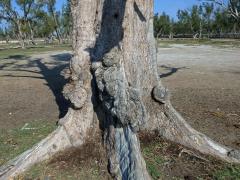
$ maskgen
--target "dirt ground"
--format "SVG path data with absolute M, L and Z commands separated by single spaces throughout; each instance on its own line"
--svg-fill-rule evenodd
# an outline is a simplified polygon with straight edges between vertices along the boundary
M 164 85 L 170 89 L 172 102 L 176 108 L 187 120 L 192 126 L 219 142 L 240 149 L 240 63 L 240 48 L 223 48 L 208 46 L 171 45 L 171 47 L 163 47 L 158 49 L 158 55 L 159 73 L 162 79 Z M 62 70 L 67 67 L 71 56 L 69 51 L 58 51 L 34 55 L 30 57 L 18 56 L 10 56 L 4 59 L 0 59 L 0 129 L 4 129 L 24 126 L 25 123 L 33 121 L 50 121 L 54 123 L 66 113 L 68 103 L 63 97 L 61 93 L 63 86 L 66 82 L 61 74 Z M 207 169 L 201 166 L 201 163 L 189 163 L 189 161 L 183 158 L 165 170 L 165 172 L 177 176 L 185 177 L 183 172 L 185 172 L 187 178 L 192 176 L 199 175 L 193 172 L 205 173 L 202 169 Z M 177 157 L 179 152 L 174 151 L 176 156 Z
M 0 59 L 0 128 L 10 128 L 22 126 L 27 122 L 36 121 L 49 121 L 56 122 L 61 117 L 62 117 L 67 110 L 67 103 L 62 94 L 62 90 L 63 86 L 66 82 L 61 73 L 64 68 L 68 67 L 69 60 L 71 56 L 69 51 L 62 51 L 60 52 L 51 52 L 43 54 L 34 55 L 29 57 L 14 55 L 4 59 Z
M 240 49 L 236 48 L 220 48 L 209 46 L 194 46 L 174 45 L 170 48 L 163 48 L 159 49 L 158 58 L 159 69 L 164 85 L 168 87 L 172 94 L 172 101 L 177 110 L 186 118 L 191 125 L 200 131 L 208 135 L 215 140 L 227 145 L 240 149 Z

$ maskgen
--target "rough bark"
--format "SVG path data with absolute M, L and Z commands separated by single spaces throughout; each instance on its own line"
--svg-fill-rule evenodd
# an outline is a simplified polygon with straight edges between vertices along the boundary
M 191 128 L 172 106 L 170 102 L 168 90 L 161 84 L 157 70 L 157 60 L 155 42 L 153 35 L 153 0 L 84 0 L 78 1 L 72 0 L 73 28 L 73 41 L 74 55 L 71 61 L 70 69 L 71 71 L 70 82 L 64 89 L 64 95 L 73 103 L 66 116 L 59 121 L 60 127 L 52 134 L 32 149 L 19 157 L 0 170 L 0 179 L 13 176 L 24 171 L 32 165 L 40 161 L 51 157 L 54 153 L 67 148 L 81 146 L 90 136 L 94 136 L 99 124 L 103 135 L 103 139 L 106 145 L 110 172 L 114 179 L 150 179 L 141 153 L 139 141 L 137 134 L 140 131 L 158 131 L 160 135 L 170 140 L 181 144 L 185 146 L 216 157 L 229 162 L 236 163 L 240 162 L 240 152 L 218 144 L 202 134 Z
M 73 4 L 72 11 L 75 12 L 74 25 L 75 26 L 73 39 L 74 55 L 71 61 L 71 77 L 70 82 L 64 89 L 66 97 L 72 101 L 72 105 L 64 118 L 59 120 L 59 128 L 31 149 L 9 162 L 4 166 L 0 168 L 0 179 L 4 180 L 15 176 L 23 172 L 34 164 L 52 157 L 56 153 L 72 147 L 79 147 L 88 139 L 90 135 L 94 137 L 94 133 L 98 126 L 98 121 L 94 121 L 95 117 L 93 108 L 92 97 L 92 76 L 90 70 L 90 53 L 85 49 L 94 46 L 95 32 L 94 26 L 95 22 L 96 4 L 97 4 L 95 0 L 86 0 Z M 93 11 L 92 15 L 88 13 Z

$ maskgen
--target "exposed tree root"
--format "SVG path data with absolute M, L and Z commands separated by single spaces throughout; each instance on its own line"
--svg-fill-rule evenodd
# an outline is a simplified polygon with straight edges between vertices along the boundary
M 32 148 L 26 151 L 2 167 L 0 169 L 0 179 L 3 180 L 13 177 L 23 172 L 33 165 L 37 163 L 45 160 L 49 158 L 53 155 L 58 152 L 66 149 L 72 146 L 72 145 L 64 129 L 64 127 L 60 127 L 52 133 L 46 138 L 41 141 L 36 145 Z
M 17 157 L 0 168 L 0 180 L 4 180 L 8 178 L 13 177 L 25 171 L 33 165 L 40 162 L 48 159 L 58 152 L 73 147 L 81 146 L 86 138 L 87 131 L 80 133 L 79 132 L 82 128 L 74 126 L 78 120 L 73 117 L 77 116 L 75 111 L 68 110 L 70 111 L 65 118 L 69 121 L 63 122 L 63 126 L 61 126 L 47 137 L 32 148 Z M 238 151 L 219 144 L 191 127 L 183 118 L 172 106 L 168 101 L 165 105 L 165 110 L 163 114 L 163 111 L 158 119 L 158 130 L 162 136 L 169 140 L 183 145 L 189 148 L 197 150 L 203 154 L 207 154 L 231 163 L 240 163 L 240 152 Z M 140 147 L 135 133 L 127 133 L 132 131 L 128 128 L 114 130 L 115 132 L 113 138 L 118 142 L 112 147 L 107 148 L 114 148 L 115 154 L 112 155 L 115 160 L 118 159 L 116 163 L 117 167 L 110 167 L 117 172 L 111 172 L 117 175 L 120 173 L 122 177 L 130 177 L 133 179 L 136 174 L 140 176 L 144 179 L 149 179 L 148 175 L 139 173 L 131 172 L 131 167 L 129 163 L 136 160 L 140 162 L 133 165 L 132 169 L 145 169 L 145 164 L 141 157 Z M 81 123 L 83 127 L 89 130 L 91 127 L 90 123 L 87 124 Z M 73 132 L 78 134 L 82 137 L 72 136 Z M 79 138 L 78 142 L 75 138 Z M 137 168 L 135 166 L 143 166 Z M 71 134 L 68 134 L 70 129 Z M 129 152 L 126 155 L 125 152 Z M 120 146 L 124 145 L 124 147 Z
M 37 144 L 32 148 L 26 151 L 0 168 L 0 180 L 10 179 L 22 173 L 28 169 L 35 164 L 41 162 L 50 158 L 57 153 L 68 149 L 72 147 L 78 147 L 82 145 L 87 140 L 90 129 L 93 129 L 91 119 L 93 119 L 92 105 L 88 106 L 88 103 L 83 109 L 78 111 L 70 109 L 67 115 L 60 122 L 61 126 L 60 126 L 53 132 L 44 139 Z M 97 131 L 92 131 L 91 134 L 93 134 Z
M 240 151 L 238 150 L 232 149 L 225 146 L 219 144 L 208 137 L 192 128 L 185 120 L 172 106 L 170 102 L 169 102 L 165 104 L 165 112 L 161 114 L 161 118 L 158 119 L 158 129 L 161 135 L 167 139 L 173 142 L 175 142 L 183 145 L 189 148 L 194 149 L 204 154 L 210 155 L 217 158 L 230 163 L 235 163 L 239 164 L 240 162 Z
M 147 171 L 146 165 L 143 157 L 141 151 L 139 140 L 136 133 L 133 132 L 131 128 L 129 126 L 122 128 L 118 128 L 110 127 L 108 131 L 107 143 L 107 150 L 109 161 L 109 170 L 114 179 L 121 179 L 126 180 L 124 179 L 133 180 L 149 180 L 151 179 Z
M 0 180 L 4 180 L 15 176 L 25 171 L 33 165 L 50 158 L 59 151 L 63 151 L 69 148 L 81 146 L 87 138 L 88 131 L 92 128 L 91 121 L 84 120 L 84 116 L 79 116 L 79 113 L 84 112 L 86 117 L 93 118 L 91 114 L 91 106 L 86 105 L 85 111 L 75 111 L 70 109 L 64 120 L 61 121 L 62 126 L 61 126 L 47 137 L 32 148 L 17 157 L 0 168 Z M 207 137 L 207 136 L 193 129 L 184 119 L 172 106 L 168 101 L 164 106 L 165 108 L 158 119 L 158 123 L 157 128 L 162 136 L 169 140 L 183 145 L 189 148 L 197 150 L 203 154 L 207 154 L 231 163 L 240 163 L 240 151 L 229 148 L 225 146 L 221 145 Z M 140 172 L 137 170 L 146 169 L 145 164 L 141 156 L 140 147 L 136 134 L 132 132 L 130 128 L 126 127 L 127 128 L 112 128 L 114 132 L 109 131 L 109 136 L 113 135 L 113 147 L 109 146 L 111 153 L 111 147 L 113 153 L 110 157 L 113 167 L 109 167 L 115 177 L 127 177 L 131 179 L 138 177 L 142 179 L 149 179 L 148 175 L 144 171 Z M 129 162 L 136 162 L 136 163 L 132 164 Z M 80 119 L 74 117 L 82 117 Z

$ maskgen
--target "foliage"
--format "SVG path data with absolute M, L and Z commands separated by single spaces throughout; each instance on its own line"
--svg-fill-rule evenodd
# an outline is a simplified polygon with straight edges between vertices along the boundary
M 72 24 L 71 12 L 70 7 L 70 0 L 66 2 L 60 11 L 56 11 L 56 2 L 58 1 L 52 0 L 0 0 L 0 22 L 5 24 L 3 27 L 7 28 L 8 36 L 12 39 L 17 39 L 22 42 L 21 46 L 25 46 L 27 40 L 31 41 L 34 45 L 34 38 L 38 37 L 45 38 L 50 42 L 55 38 L 62 42 L 62 38 L 69 38 L 71 30 Z
M 228 8 L 223 7 L 212 3 L 204 2 L 200 5 L 194 5 L 189 9 L 182 10 L 178 10 L 177 15 L 177 20 L 173 21 L 166 13 L 162 13 L 161 15 L 157 14 L 154 17 L 154 25 L 155 37 L 168 36 L 172 34 L 175 35 L 181 35 L 184 37 L 197 37 L 202 38 L 204 33 L 206 38 L 214 35 L 220 37 L 223 35 L 221 34 L 231 33 L 233 34 L 240 33 L 240 21 L 229 14 L 229 10 L 230 6 L 233 6 L 239 9 L 240 5 L 240 0 L 235 0 L 235 5 L 229 3 Z
M 163 13 L 163 14 L 159 16 L 157 13 L 154 17 L 154 28 L 155 36 L 157 37 L 163 34 L 170 34 L 172 31 L 172 26 L 173 20 L 170 19 L 170 16 L 166 15 L 168 14 Z

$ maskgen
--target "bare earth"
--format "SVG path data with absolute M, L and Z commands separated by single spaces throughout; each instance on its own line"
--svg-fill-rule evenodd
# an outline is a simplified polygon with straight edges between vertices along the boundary
M 208 46 L 195 46 L 173 45 L 169 48 L 159 48 L 158 56 L 159 74 L 162 78 L 163 84 L 170 89 L 172 102 L 176 108 L 188 121 L 192 126 L 219 142 L 240 149 L 240 48 L 223 48 Z M 64 115 L 67 110 L 67 102 L 63 97 L 61 93 L 63 86 L 66 82 L 61 74 L 62 70 L 67 67 L 71 56 L 69 51 L 61 51 L 35 55 L 30 57 L 10 56 L 6 59 L 0 59 L 0 129 L 22 127 L 25 123 L 33 121 L 48 121 L 55 123 L 58 119 Z M 177 161 L 165 169 L 165 173 L 179 177 L 188 177 L 188 175 L 196 177 L 200 174 L 210 171 L 204 164 L 190 161 L 179 157 Z M 176 145 L 173 150 L 176 151 Z
M 35 55 L 29 58 L 15 56 L 4 59 L 0 59 L 0 128 L 9 128 L 23 126 L 26 122 L 37 121 L 49 121 L 56 122 L 59 118 L 63 116 L 67 109 L 67 102 L 63 97 L 61 92 L 64 84 L 66 83 L 62 75 L 60 74 L 62 70 L 68 66 L 68 63 L 71 56 L 68 51 L 62 52 L 52 52 L 43 54 Z
M 225 144 L 240 148 L 240 75 L 240 49 L 226 48 L 220 48 L 208 46 L 195 46 L 174 45 L 170 48 L 160 48 L 158 53 L 159 69 L 164 85 L 168 87 L 172 94 L 172 101 L 175 106 L 189 122 L 191 125 L 215 139 Z M 63 116 L 67 109 L 66 102 L 62 96 L 61 92 L 63 86 L 66 82 L 60 72 L 68 66 L 68 61 L 71 56 L 69 51 L 63 52 L 61 51 L 35 55 L 29 58 L 15 56 L 0 60 L 0 128 L 6 128 L 20 126 L 29 121 L 51 121 L 56 122 L 59 117 Z M 61 109 L 61 114 L 58 113 Z
M 162 72 L 163 82 L 170 90 L 172 93 L 172 101 L 175 106 L 188 121 L 192 126 L 216 140 L 226 145 L 229 145 L 240 149 L 240 49 L 220 48 L 208 46 L 190 46 L 176 45 L 171 48 L 167 48 L 159 49 L 158 58 L 160 68 L 160 72 Z

